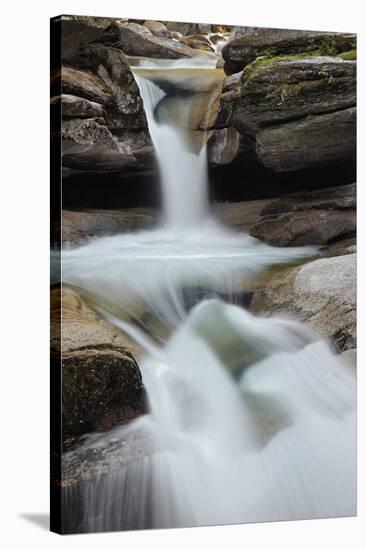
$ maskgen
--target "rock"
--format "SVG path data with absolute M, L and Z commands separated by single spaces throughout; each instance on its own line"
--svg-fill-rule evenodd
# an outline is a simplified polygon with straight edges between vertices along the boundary
M 103 30 L 103 26 L 98 26 L 92 23 L 91 18 L 85 18 L 84 19 L 72 20 L 62 19 L 61 34 L 61 51 L 62 59 L 67 58 L 70 54 L 72 55 L 82 47 L 98 40 L 102 34 Z
M 126 132 L 122 136 L 114 136 L 106 125 L 104 119 L 67 119 L 63 121 L 61 132 L 63 145 L 62 150 L 64 167 L 94 171 L 112 171 L 124 168 L 135 169 L 143 167 L 147 168 L 152 164 L 154 153 L 150 137 L 147 131 L 141 132 Z
M 312 244 L 315 245 L 323 245 L 335 239 L 339 240 L 351 234 L 355 234 L 356 226 L 355 212 L 349 211 L 313 210 L 302 212 L 298 212 L 295 214 L 282 214 L 273 218 L 266 219 L 260 222 L 253 227 L 250 232 L 251 236 L 265 241 L 274 246 L 299 246 Z
M 225 61 L 225 71 L 230 74 L 240 71 L 247 65 L 251 63 L 260 56 L 268 56 L 291 55 L 306 52 L 318 53 L 321 55 L 333 55 L 353 49 L 356 43 L 356 35 L 352 34 L 295 30 L 273 29 L 254 27 L 244 27 L 235 29 L 228 43 L 222 50 L 222 55 Z
M 167 59 L 176 59 L 184 57 L 191 57 L 196 54 L 194 50 L 185 45 L 169 39 L 165 37 L 154 36 L 145 26 L 132 23 L 125 23 L 113 22 L 105 31 L 99 40 L 104 44 L 111 47 L 120 49 L 126 54 L 133 56 L 151 57 Z
M 210 163 L 215 164 L 223 165 L 231 163 L 238 153 L 240 144 L 240 135 L 234 128 L 231 127 L 227 128 L 214 130 L 208 142 L 208 159 Z
M 79 92 L 74 92 L 74 95 L 97 101 L 99 100 L 84 94 L 79 82 L 80 78 L 90 80 L 98 88 L 104 92 L 104 96 L 99 101 L 105 105 L 105 117 L 110 129 L 118 130 L 125 129 L 138 129 L 147 127 L 146 119 L 140 94 L 126 57 L 120 50 L 100 44 L 93 44 L 83 48 L 68 58 L 69 66 L 62 70 L 63 92 L 72 93 L 72 89 L 79 88 Z M 77 67 L 78 74 L 72 74 L 73 67 Z M 68 74 L 65 83 L 65 69 Z
M 85 240 L 99 236 L 111 235 L 122 232 L 131 232 L 140 229 L 150 229 L 157 223 L 157 213 L 151 210 L 140 208 L 133 208 L 122 210 L 62 210 L 62 242 L 67 245 L 78 246 L 82 244 Z
M 356 107 L 321 115 L 307 117 L 302 120 L 274 126 L 259 131 L 256 138 L 256 156 L 265 167 L 277 172 L 297 171 L 317 168 L 334 164 L 355 163 L 356 153 Z
M 181 33 L 183 36 L 195 34 L 206 34 L 211 32 L 211 25 L 207 24 L 197 23 L 170 22 L 164 22 L 166 26 L 169 30 Z
M 137 363 L 126 345 L 126 341 L 121 332 L 99 319 L 74 291 L 66 287 L 61 290 L 58 286 L 53 292 L 52 299 L 53 323 L 57 323 L 60 317 L 57 313 L 62 307 L 61 324 L 61 333 L 56 329 L 52 331 L 51 355 L 61 357 L 62 367 L 62 422 L 63 442 L 66 447 L 73 443 L 81 434 L 102 429 L 131 420 L 145 411 L 144 394 L 141 376 Z
M 245 70 L 242 75 L 241 86 L 237 100 L 238 91 L 236 86 L 234 95 L 235 103 L 229 123 L 242 132 L 254 133 L 260 128 L 309 116 L 345 109 L 356 105 L 356 63 L 352 61 L 344 61 L 338 58 L 316 57 L 311 58 L 272 62 L 259 60 Z
M 62 78 L 62 97 L 56 96 L 51 101 L 52 105 L 62 104 L 63 168 L 73 170 L 87 170 L 92 173 L 117 171 L 122 168 L 134 170 L 150 170 L 153 164 L 154 153 L 152 143 L 147 128 L 147 124 L 142 101 L 138 88 L 124 54 L 118 49 L 106 47 L 102 44 L 91 44 L 83 47 L 69 55 L 62 70 L 54 75 L 54 79 Z
M 61 104 L 62 110 L 62 115 L 65 119 L 69 117 L 84 118 L 103 117 L 104 113 L 103 105 L 86 99 L 68 94 L 61 94 L 63 95 L 51 98 L 51 105 L 57 105 Z
M 146 20 L 143 25 L 146 28 L 154 35 L 156 36 L 167 37 L 171 37 L 171 33 L 164 24 L 158 21 L 148 20 Z
M 354 236 L 356 232 L 356 188 L 354 184 L 335 188 L 331 188 L 306 192 L 294 193 L 269 203 L 261 213 L 261 218 L 250 228 L 250 234 L 256 238 L 263 240 L 275 246 L 323 245 Z
M 222 128 L 227 126 L 230 122 L 230 121 L 235 103 L 240 97 L 241 91 L 241 86 L 242 72 L 227 76 L 223 82 L 222 91 L 216 119 L 214 123 L 214 128 Z
M 356 184 L 355 184 L 344 185 L 336 187 L 328 187 L 324 189 L 318 189 L 307 191 L 303 191 L 282 196 L 275 200 L 270 202 L 262 211 L 262 215 L 274 215 L 286 212 L 293 212 L 314 209 L 337 209 L 341 210 L 348 209 L 356 209 Z
M 324 336 L 331 337 L 341 351 L 354 348 L 356 344 L 356 254 L 349 254 L 344 256 L 317 259 L 299 267 L 291 267 L 276 270 L 268 276 L 263 285 L 254 292 L 251 304 L 251 309 L 258 312 L 291 314 L 303 321 Z
M 250 228 L 256 224 L 260 219 L 261 213 L 266 206 L 272 202 L 271 199 L 260 199 L 262 200 L 257 200 L 233 202 L 224 202 L 213 204 L 213 210 L 214 216 L 224 225 L 241 232 L 249 232 Z
M 192 48 L 204 50 L 209 51 L 214 51 L 214 50 L 211 43 L 210 44 L 210 40 L 203 35 L 190 35 L 182 38 L 181 42 L 182 42 Z
M 63 67 L 61 73 L 61 70 L 54 71 L 51 77 L 53 84 L 62 79 L 62 86 L 63 94 L 71 95 L 87 99 L 93 102 L 99 103 L 107 105 L 113 103 L 113 94 L 111 88 L 98 75 L 71 67 Z

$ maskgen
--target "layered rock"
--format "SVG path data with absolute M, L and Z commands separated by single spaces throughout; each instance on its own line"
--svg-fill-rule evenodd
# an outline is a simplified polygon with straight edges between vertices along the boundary
M 291 194 L 269 203 L 261 212 L 261 216 L 250 229 L 250 234 L 273 245 L 278 246 L 323 245 L 355 236 L 356 232 L 356 189 L 354 184 L 340 187 Z
M 217 143 L 221 143 L 219 130 L 233 128 L 240 134 L 240 145 L 232 159 L 237 170 L 244 173 L 249 160 L 261 180 L 272 177 L 274 181 L 281 180 L 283 174 L 311 174 L 312 180 L 327 169 L 339 174 L 344 174 L 342 178 L 354 177 L 356 148 L 356 64 L 354 60 L 355 35 L 335 33 L 320 33 L 242 27 L 235 30 L 222 53 L 226 61 L 225 70 L 231 74 L 224 81 L 218 114 L 212 129 L 217 138 L 212 138 L 212 158 L 215 165 L 226 165 L 226 157 L 215 154 Z M 320 176 L 318 186 L 322 185 Z M 281 175 L 276 179 L 272 175 Z
M 266 56 L 291 55 L 304 52 L 314 52 L 320 55 L 333 55 L 350 50 L 355 47 L 356 41 L 356 35 L 351 34 L 280 29 L 274 29 L 255 27 L 240 27 L 233 31 L 230 42 L 222 49 L 222 55 L 225 61 L 225 69 L 228 75 L 239 71 L 256 59 L 261 56 Z

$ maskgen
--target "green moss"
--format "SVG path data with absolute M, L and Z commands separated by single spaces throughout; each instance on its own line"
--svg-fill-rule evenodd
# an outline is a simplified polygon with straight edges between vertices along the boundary
M 312 51 L 300 52 L 295 54 L 277 55 L 269 55 L 257 57 L 256 59 L 245 67 L 243 71 L 243 80 L 247 81 L 251 78 L 256 70 L 260 67 L 283 61 L 291 61 L 300 60 L 305 58 L 318 56 L 321 55 L 319 49 L 311 50 Z
M 357 58 L 357 51 L 355 48 L 348 51 L 338 54 L 338 57 L 344 60 L 356 60 Z
M 320 45 L 319 49 L 320 55 L 325 56 L 336 56 L 337 54 L 337 49 L 335 41 L 336 40 L 332 37 L 328 37 L 324 38 Z

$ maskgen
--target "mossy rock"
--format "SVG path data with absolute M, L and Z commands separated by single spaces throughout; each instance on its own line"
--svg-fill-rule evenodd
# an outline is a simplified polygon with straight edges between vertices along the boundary
M 303 53 L 317 51 L 320 56 L 333 56 L 352 49 L 356 47 L 356 35 L 347 33 L 338 33 L 290 30 L 278 29 L 258 28 L 253 31 L 245 33 L 231 41 L 223 48 L 222 55 L 225 61 L 225 73 L 230 74 L 240 71 L 257 58 L 261 56 L 272 57 L 281 55 L 295 55 Z

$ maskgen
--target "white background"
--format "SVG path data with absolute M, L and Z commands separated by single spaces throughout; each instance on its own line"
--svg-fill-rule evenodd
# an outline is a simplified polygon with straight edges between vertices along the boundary
M 83 1 L 19 2 L 8 0 L 1 10 L 1 70 L 0 134 L 2 143 L 0 232 L 1 244 L 1 348 L 0 352 L 1 378 L 1 430 L 0 541 L 2 548 L 32 547 L 41 550 L 45 548 L 133 548 L 208 548 L 236 547 L 247 548 L 316 549 L 361 548 L 361 537 L 365 535 L 365 443 L 363 418 L 365 414 L 364 375 L 364 347 L 360 336 L 359 374 L 359 518 L 177 530 L 85 535 L 61 537 L 47 532 L 48 494 L 49 400 L 48 327 L 49 129 L 48 101 L 49 95 L 49 17 L 63 13 L 75 14 L 204 22 L 324 30 L 355 31 L 359 33 L 359 134 L 359 222 L 364 218 L 365 198 L 365 35 L 362 31 L 362 2 L 351 0 L 341 2 L 313 0 L 295 1 L 245 1 L 223 0 L 219 2 L 199 0 L 128 0 L 124 2 L 95 0 Z M 364 224 L 359 224 L 359 235 L 359 334 L 365 336 L 364 296 L 365 292 L 364 247 Z

